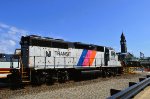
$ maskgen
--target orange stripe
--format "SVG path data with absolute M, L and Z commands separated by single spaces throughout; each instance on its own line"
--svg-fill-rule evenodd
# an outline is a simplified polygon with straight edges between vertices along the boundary
M 0 73 L 1 74 L 13 74 L 9 72 L 10 73 Z
M 92 65 L 96 55 L 96 51 L 92 51 L 92 54 L 90 56 L 90 67 Z
M 4 77 L 0 77 L 1 78 L 7 78 L 5 75 Z
M 0 73 L 10 73 L 10 71 L 0 71 Z

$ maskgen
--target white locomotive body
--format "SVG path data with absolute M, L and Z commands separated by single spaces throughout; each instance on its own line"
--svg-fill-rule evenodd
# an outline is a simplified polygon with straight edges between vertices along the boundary
M 118 61 L 118 57 L 113 49 L 101 46 L 93 45 L 89 44 L 85 44 L 77 42 L 67 42 L 60 40 L 50 39 L 46 39 L 29 36 L 27 37 L 23 37 L 26 38 L 22 40 L 22 54 L 24 55 L 22 59 L 26 65 L 24 66 L 27 68 L 42 69 L 46 69 L 65 68 L 76 68 L 74 69 L 83 68 L 87 68 L 106 67 L 121 67 L 120 61 Z

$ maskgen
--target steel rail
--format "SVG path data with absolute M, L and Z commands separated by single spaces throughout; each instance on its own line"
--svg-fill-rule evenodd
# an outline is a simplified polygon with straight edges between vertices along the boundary
M 131 99 L 132 98 L 140 92 L 142 91 L 140 90 L 142 90 L 149 85 L 150 85 L 150 77 L 148 78 L 147 78 L 144 80 L 140 82 L 139 82 L 136 84 L 132 86 L 127 88 L 128 89 L 122 90 L 122 91 L 115 94 L 107 98 L 108 99 Z

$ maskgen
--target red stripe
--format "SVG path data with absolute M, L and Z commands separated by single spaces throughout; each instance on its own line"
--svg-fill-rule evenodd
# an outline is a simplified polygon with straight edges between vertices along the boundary
M 0 68 L 0 71 L 10 71 L 12 69 L 10 68 Z

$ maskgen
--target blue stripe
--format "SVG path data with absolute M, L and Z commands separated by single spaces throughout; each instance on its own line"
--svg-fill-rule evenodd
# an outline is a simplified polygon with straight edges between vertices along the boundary
M 82 53 L 78 62 L 77 66 L 82 66 L 83 63 L 85 58 L 88 51 L 89 50 L 84 49 Z

